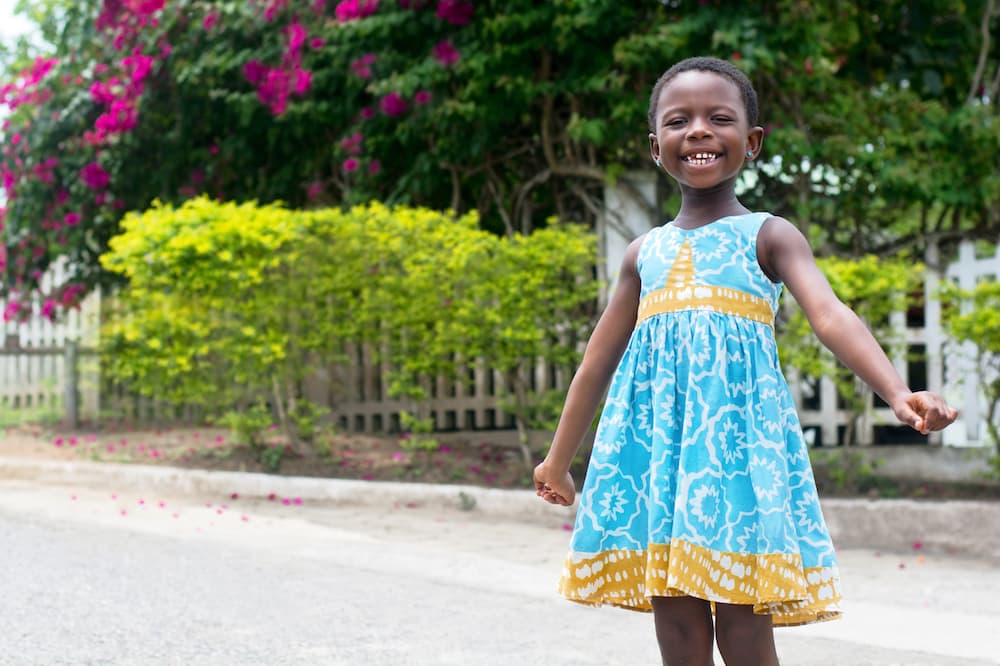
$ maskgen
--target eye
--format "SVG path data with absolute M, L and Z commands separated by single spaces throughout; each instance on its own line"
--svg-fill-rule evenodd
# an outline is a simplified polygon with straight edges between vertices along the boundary
M 724 124 L 729 123 L 735 122 L 735 119 L 728 116 L 718 115 L 713 117 L 713 121 Z
M 664 122 L 665 126 L 670 127 L 678 127 L 683 125 L 686 121 L 682 118 L 674 118 Z

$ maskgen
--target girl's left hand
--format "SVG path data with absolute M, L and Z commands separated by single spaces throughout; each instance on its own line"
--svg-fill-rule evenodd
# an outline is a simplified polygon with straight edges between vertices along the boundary
M 942 398 L 934 393 L 926 391 L 910 393 L 896 403 L 892 405 L 892 409 L 899 420 L 925 435 L 932 431 L 942 430 L 954 421 L 958 415 L 958 410 L 948 406 Z

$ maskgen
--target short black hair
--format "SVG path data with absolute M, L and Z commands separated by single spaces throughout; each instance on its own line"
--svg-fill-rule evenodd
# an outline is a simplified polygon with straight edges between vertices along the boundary
M 676 63 L 660 76 L 654 85 L 650 99 L 648 113 L 649 131 L 655 133 L 656 116 L 658 100 L 664 86 L 679 74 L 688 71 L 705 71 L 715 73 L 727 78 L 735 84 L 739 90 L 745 109 L 750 127 L 756 126 L 758 122 L 758 105 L 756 92 L 748 77 L 740 70 L 730 62 L 712 57 L 691 57 Z

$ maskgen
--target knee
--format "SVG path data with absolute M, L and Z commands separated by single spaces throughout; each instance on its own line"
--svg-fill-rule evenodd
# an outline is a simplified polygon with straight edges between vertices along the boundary
M 770 616 L 741 613 L 736 615 L 717 614 L 715 630 L 716 640 L 720 651 L 727 664 L 751 664 L 758 666 L 777 664 L 777 657 L 774 645 L 773 630 Z
M 712 649 L 713 633 L 711 617 L 707 604 L 697 603 L 697 600 L 672 599 L 668 601 L 658 602 L 654 599 L 654 612 L 656 635 L 664 665 L 670 666 L 706 666 L 712 663 Z

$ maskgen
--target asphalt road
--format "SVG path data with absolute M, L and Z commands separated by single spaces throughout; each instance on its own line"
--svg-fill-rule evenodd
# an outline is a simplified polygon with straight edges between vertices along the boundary
M 487 518 L 472 511 L 399 506 L 349 508 L 214 497 L 176 498 L 116 492 L 115 488 L 51 486 L 0 480 L 0 664 L 137 664 L 534 665 L 559 666 L 659 664 L 650 616 L 611 609 L 584 608 L 561 600 L 553 591 L 568 537 L 561 522 L 534 517 L 523 524 Z M 876 665 L 936 666 L 1000 664 L 1000 568 L 981 562 L 944 557 L 854 550 L 841 552 L 847 615 L 842 621 L 776 631 L 779 653 L 785 666 Z

